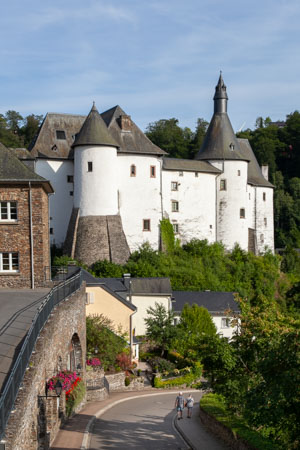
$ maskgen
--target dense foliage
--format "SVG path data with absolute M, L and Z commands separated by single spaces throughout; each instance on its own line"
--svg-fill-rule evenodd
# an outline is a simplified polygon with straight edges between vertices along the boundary
M 8 147 L 16 148 L 19 147 L 28 147 L 37 133 L 38 130 L 44 116 L 33 114 L 29 115 L 24 118 L 17 112 L 12 110 L 8 110 L 4 115 L 0 113 L 0 142 Z
M 155 302 L 155 306 L 147 309 L 147 318 L 145 319 L 146 327 L 146 336 L 158 346 L 161 350 L 161 356 L 163 356 L 165 352 L 171 348 L 172 342 L 175 336 L 176 330 L 174 326 L 173 327 L 174 317 L 172 311 L 167 311 L 165 307 L 162 304 Z

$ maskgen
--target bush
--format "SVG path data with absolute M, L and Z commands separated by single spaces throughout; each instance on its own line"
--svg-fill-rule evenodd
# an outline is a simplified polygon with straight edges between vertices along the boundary
M 125 382 L 125 386 L 129 386 L 131 381 L 130 377 L 128 376 L 126 376 L 124 382 Z
M 163 358 L 159 357 L 155 357 L 151 359 L 150 358 L 149 364 L 151 365 L 152 369 L 157 369 L 159 373 L 160 372 L 171 372 L 175 369 L 176 365 L 171 362 Z
M 116 361 L 119 367 L 123 370 L 127 370 L 132 368 L 132 363 L 129 355 L 125 353 L 122 353 L 116 356 Z

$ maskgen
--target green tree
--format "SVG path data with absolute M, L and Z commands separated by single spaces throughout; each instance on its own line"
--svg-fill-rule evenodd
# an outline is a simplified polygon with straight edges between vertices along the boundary
M 42 115 L 36 115 L 32 114 L 27 116 L 26 117 L 23 121 L 23 125 L 20 129 L 19 134 L 23 137 L 24 141 L 24 146 L 27 148 L 33 140 L 37 133 L 41 124 L 43 117 Z
M 147 330 L 146 335 L 150 340 L 154 342 L 157 347 L 161 350 L 161 356 L 163 356 L 167 350 L 171 349 L 172 343 L 176 335 L 176 328 L 174 325 L 174 316 L 172 311 L 167 311 L 167 309 L 160 303 L 155 302 L 155 307 L 151 307 L 147 309 L 147 317 L 145 320 Z
M 174 118 L 169 119 L 162 119 L 155 122 L 149 124 L 146 129 L 145 133 L 150 140 L 156 145 L 163 149 L 168 153 L 170 157 L 181 158 L 187 158 L 189 151 L 189 145 L 191 138 L 192 134 L 191 130 L 187 128 L 183 129 L 178 125 L 178 120 Z

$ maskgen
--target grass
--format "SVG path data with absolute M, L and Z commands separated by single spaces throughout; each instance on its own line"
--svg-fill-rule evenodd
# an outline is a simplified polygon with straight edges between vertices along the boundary
M 209 414 L 215 417 L 216 420 L 224 425 L 230 429 L 233 433 L 246 441 L 251 445 L 258 450 L 279 450 L 279 447 L 273 442 L 267 439 L 262 436 L 256 431 L 251 429 L 247 426 L 243 420 L 231 414 L 227 411 L 223 400 L 221 396 L 211 393 L 204 395 L 200 401 L 200 405 L 203 410 Z

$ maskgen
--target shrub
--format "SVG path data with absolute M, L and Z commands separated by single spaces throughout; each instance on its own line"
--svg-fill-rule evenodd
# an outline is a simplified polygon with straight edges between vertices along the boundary
M 152 369 L 157 368 L 158 371 L 161 372 L 172 372 L 175 368 L 176 367 L 175 364 L 163 358 L 159 357 L 155 357 L 151 359 L 150 358 L 149 364 L 151 365 Z
M 130 377 L 128 376 L 126 376 L 124 382 L 125 382 L 125 386 L 129 386 L 131 381 Z
M 77 406 L 81 403 L 84 398 L 86 389 L 84 383 L 80 377 L 77 377 L 77 378 L 74 382 L 71 387 L 66 393 L 66 415 L 69 417 Z
M 127 370 L 132 368 L 132 363 L 129 355 L 125 353 L 122 353 L 116 356 L 116 361 L 119 367 L 123 370 Z
M 86 364 L 89 366 L 95 367 L 99 367 L 101 364 L 101 362 L 99 358 L 93 357 L 95 358 L 91 358 L 86 360 Z

